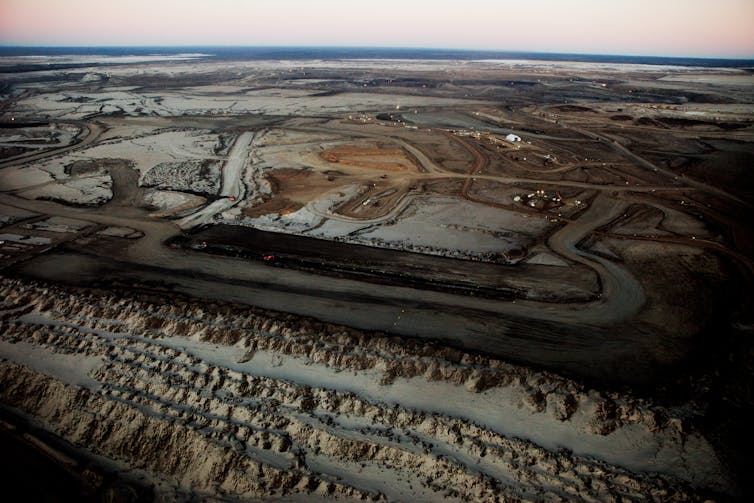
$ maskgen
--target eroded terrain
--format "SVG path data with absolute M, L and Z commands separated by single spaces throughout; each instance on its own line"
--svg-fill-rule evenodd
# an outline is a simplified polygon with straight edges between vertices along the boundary
M 3 93 L 0 174 L 0 265 L 2 272 L 1 400 L 8 408 L 7 431 L 25 431 L 20 418 L 61 442 L 47 449 L 70 458 L 86 492 L 112 493 L 112 472 L 147 495 L 184 498 L 193 493 L 232 499 L 346 498 L 405 501 L 522 499 L 681 500 L 741 497 L 748 489 L 740 478 L 746 442 L 736 444 L 736 434 L 751 416 L 750 328 L 752 233 L 746 217 L 752 208 L 753 75 L 746 69 L 503 61 L 216 61 L 193 56 L 173 62 L 115 62 L 69 69 L 8 71 Z

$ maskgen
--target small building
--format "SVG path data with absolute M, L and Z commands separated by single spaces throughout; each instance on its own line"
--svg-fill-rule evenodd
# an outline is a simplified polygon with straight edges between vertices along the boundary
M 512 142 L 520 142 L 521 140 L 522 139 L 518 136 L 514 134 L 508 134 L 505 138 L 507 141 Z

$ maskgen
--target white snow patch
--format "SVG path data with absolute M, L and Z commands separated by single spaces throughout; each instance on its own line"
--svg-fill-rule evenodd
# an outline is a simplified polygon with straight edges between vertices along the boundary
M 50 244 L 53 241 L 50 239 L 45 237 L 33 236 L 26 236 L 17 234 L 9 233 L 0 234 L 0 241 L 10 241 L 12 242 L 30 245 L 41 246 Z
M 65 383 L 84 387 L 95 390 L 100 388 L 100 383 L 88 375 L 104 363 L 101 357 L 86 356 L 79 354 L 67 354 L 57 353 L 45 348 L 24 342 L 11 343 L 6 341 L 0 341 L 0 358 L 7 359 L 26 366 L 35 371 L 57 379 Z
M 542 252 L 534 255 L 530 258 L 525 261 L 526 263 L 530 264 L 552 266 L 566 267 L 569 265 L 567 263 L 558 257 L 552 254 L 544 252 Z
M 65 179 L 57 183 L 51 183 L 38 187 L 34 187 L 20 193 L 19 196 L 29 199 L 46 199 L 59 200 L 74 204 L 89 205 L 100 205 L 110 200 L 113 196 L 112 189 L 112 178 L 108 175 L 97 175 L 78 178 Z

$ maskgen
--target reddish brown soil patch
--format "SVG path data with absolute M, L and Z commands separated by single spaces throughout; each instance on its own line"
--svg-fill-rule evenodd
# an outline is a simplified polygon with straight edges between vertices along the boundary
M 247 217 L 253 218 L 273 213 L 277 213 L 282 215 L 286 215 L 295 212 L 304 206 L 285 197 L 273 197 L 262 204 L 251 208 L 247 208 L 243 210 L 243 215 Z
M 388 171 L 404 171 L 415 168 L 414 164 L 408 159 L 405 152 L 401 148 L 393 149 L 369 148 L 354 146 L 339 146 L 325 150 L 319 154 L 321 158 L 329 162 L 343 164 L 351 166 Z
M 270 171 L 266 176 L 271 185 L 273 196 L 257 206 L 244 209 L 243 214 L 251 218 L 272 213 L 287 214 L 298 210 L 310 201 L 315 200 L 324 193 L 338 186 L 334 181 L 335 177 L 305 169 L 280 168 Z

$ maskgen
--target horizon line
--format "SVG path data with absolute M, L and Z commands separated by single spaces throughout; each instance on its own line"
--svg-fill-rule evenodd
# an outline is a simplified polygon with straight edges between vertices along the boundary
M 234 44 L 102 44 L 95 45 L 65 44 L 56 45 L 44 44 L 20 44 L 0 42 L 0 49 L 134 49 L 177 49 L 184 48 L 255 49 L 319 49 L 342 50 L 346 49 L 355 50 L 361 49 L 372 50 L 401 51 L 409 50 L 418 51 L 444 51 L 462 53 L 482 53 L 516 55 L 586 56 L 626 58 L 670 59 L 714 60 L 735 61 L 750 61 L 754 64 L 754 55 L 748 56 L 651 55 L 647 54 L 568 52 L 477 48 L 426 47 L 422 46 L 342 45 L 256 45 Z

